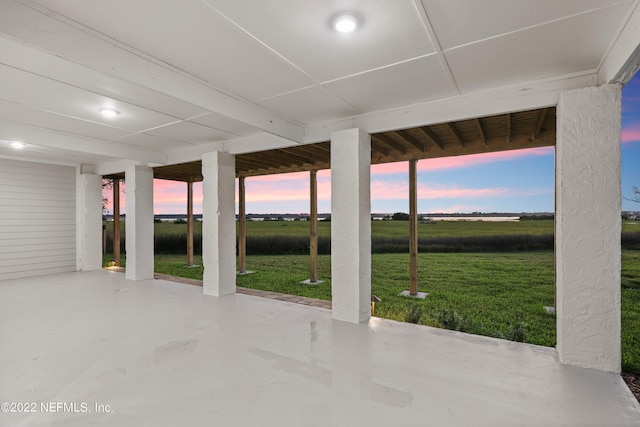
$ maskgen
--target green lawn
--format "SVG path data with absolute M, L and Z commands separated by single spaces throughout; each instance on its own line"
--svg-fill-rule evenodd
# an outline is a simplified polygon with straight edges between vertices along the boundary
M 554 220 L 540 220 L 538 221 L 504 222 L 476 221 L 435 221 L 435 223 L 419 223 L 418 228 L 418 234 L 423 237 L 430 236 L 476 236 L 514 234 L 554 234 Z M 309 232 L 309 223 L 305 221 L 247 221 L 247 236 L 306 236 Z M 390 237 L 409 236 L 409 223 L 405 221 L 372 221 L 372 237 Z M 170 222 L 158 222 L 154 224 L 155 234 L 186 234 L 186 223 L 176 224 Z M 622 232 L 640 232 L 640 222 L 628 221 L 623 221 Z M 318 236 L 330 236 L 331 222 L 319 221 L 318 226 Z M 194 226 L 194 234 L 202 234 L 202 223 L 195 221 Z M 107 233 L 112 234 L 113 222 L 107 222 Z M 126 222 L 122 221 L 122 227 L 123 233 Z

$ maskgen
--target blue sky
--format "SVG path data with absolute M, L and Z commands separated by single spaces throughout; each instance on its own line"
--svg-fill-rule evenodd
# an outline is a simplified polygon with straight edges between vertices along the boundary
M 436 159 L 418 161 L 418 209 L 419 213 L 436 212 L 452 213 L 463 212 L 554 212 L 554 151 L 553 147 Z M 308 172 L 250 178 L 246 178 L 247 213 L 305 213 L 309 211 Z M 631 197 L 633 185 L 640 187 L 640 82 L 640 76 L 636 75 L 623 89 L 622 143 L 622 196 Z M 372 213 L 408 212 L 408 162 L 391 164 L 371 166 L 371 183 Z M 186 184 L 155 180 L 154 188 L 154 210 L 156 214 L 186 213 Z M 330 213 L 330 171 L 318 171 L 318 212 Z M 194 212 L 201 213 L 202 195 L 201 184 L 194 184 Z M 640 210 L 640 204 L 623 199 L 622 210 Z

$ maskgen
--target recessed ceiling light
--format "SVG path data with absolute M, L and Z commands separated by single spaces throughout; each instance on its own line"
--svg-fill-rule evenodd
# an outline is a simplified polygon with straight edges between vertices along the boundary
M 353 14 L 349 13 L 343 13 L 336 16 L 333 21 L 333 28 L 337 31 L 341 33 L 348 33 L 352 32 L 358 27 L 359 21 L 357 17 Z
M 118 110 L 107 108 L 102 108 L 99 110 L 104 117 L 109 118 L 113 118 L 117 117 L 120 114 Z
M 21 149 L 25 147 L 25 144 L 19 141 L 11 141 L 11 147 L 15 149 Z

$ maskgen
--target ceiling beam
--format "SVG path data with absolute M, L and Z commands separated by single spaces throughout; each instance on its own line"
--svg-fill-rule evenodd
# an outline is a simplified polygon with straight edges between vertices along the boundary
M 506 137 L 507 142 L 511 142 L 512 136 L 512 128 L 511 113 L 506 113 L 505 116 L 506 128 L 507 132 Z
M 537 139 L 539 137 L 546 115 L 548 108 L 544 108 L 539 111 L 539 114 L 538 119 L 536 125 L 536 126 L 533 133 L 533 139 Z
M 445 148 L 443 143 L 442 142 L 434 132 L 426 126 L 423 126 L 418 128 L 427 138 L 427 139 L 435 145 L 437 145 L 440 149 L 444 151 Z
M 426 152 L 427 151 L 427 147 L 418 140 L 415 138 L 405 130 L 398 130 L 400 131 L 392 132 L 400 138 L 405 141 L 409 144 L 413 146 L 417 149 L 422 152 Z
M 294 153 L 290 150 L 276 149 L 275 154 L 284 158 L 288 158 L 302 163 L 303 164 L 307 164 L 314 165 L 317 161 L 306 156 L 302 156 Z
M 330 152 L 317 149 L 316 150 L 313 146 L 307 145 L 303 146 L 297 146 L 291 147 L 286 150 L 291 153 L 302 156 L 311 156 L 317 161 L 325 162 L 329 162 L 330 158 Z
M 480 119 L 477 118 L 473 120 L 475 123 L 484 145 L 487 145 L 488 143 L 488 139 L 486 136 L 481 122 Z
M 267 110 L 252 103 L 227 95 L 194 76 L 102 34 L 34 3 L 22 4 L 15 2 L 8 2 L 3 5 L 3 11 L 0 15 L 0 27 L 7 37 L 23 42 L 15 45 L 29 55 L 33 47 L 76 64 L 166 95 L 239 121 L 269 133 L 274 134 L 298 143 L 303 142 L 304 134 L 303 127 L 278 117 Z M 74 85 L 73 74 L 69 74 L 64 82 Z M 57 35 L 53 40 L 51 34 Z M 20 53 L 13 53 L 10 57 Z
M 372 157 L 374 153 L 379 153 L 383 155 L 384 156 L 388 156 L 390 155 L 390 151 L 384 147 L 387 147 L 381 141 L 377 139 L 373 139 L 371 147 L 372 149 Z
M 446 125 L 450 131 L 454 136 L 459 143 L 464 147 L 462 148 L 466 148 L 467 144 L 465 139 L 464 138 L 460 133 L 453 123 L 446 123 Z
M 403 146 L 388 136 L 383 134 L 376 134 L 371 136 L 389 147 L 395 151 L 396 151 L 402 154 L 406 154 L 406 147 Z
M 167 152 L 151 148 L 130 145 L 115 141 L 105 140 L 95 138 L 70 135 L 65 133 L 42 129 L 9 122 L 0 121 L 0 140 L 19 140 L 28 145 L 65 150 L 70 153 L 75 153 L 79 156 L 94 155 L 101 156 L 107 159 L 124 159 L 150 163 L 167 164 Z

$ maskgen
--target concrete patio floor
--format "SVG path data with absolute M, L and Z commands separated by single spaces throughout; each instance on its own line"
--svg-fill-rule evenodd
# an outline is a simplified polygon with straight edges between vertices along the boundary
M 332 320 L 327 309 L 238 294 L 220 298 L 204 296 L 200 287 L 160 280 L 127 281 L 122 273 L 95 271 L 5 281 L 0 283 L 0 401 L 18 404 L 36 403 L 27 407 L 32 413 L 0 413 L 1 426 L 490 426 L 640 426 L 640 406 L 618 375 L 560 365 L 554 349 L 517 343 L 374 318 L 366 324 L 355 325 Z

